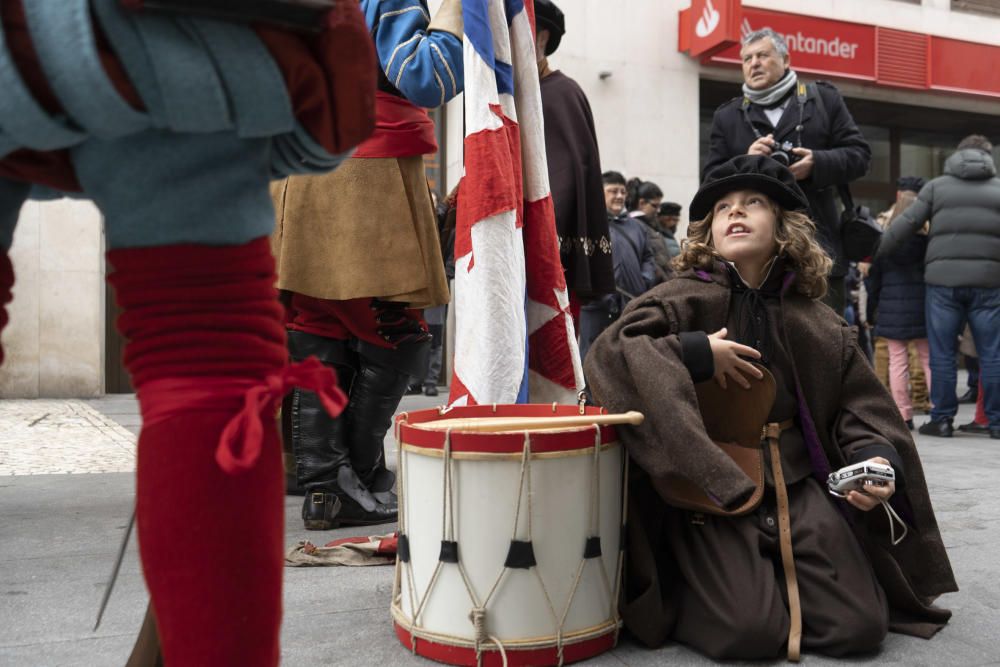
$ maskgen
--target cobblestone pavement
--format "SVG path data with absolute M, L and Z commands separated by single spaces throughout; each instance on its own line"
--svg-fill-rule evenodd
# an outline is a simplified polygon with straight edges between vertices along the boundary
M 135 436 L 124 427 L 82 401 L 76 400 L 2 400 L 0 404 L 0 476 L 10 475 L 104 473 L 133 471 L 135 467 Z

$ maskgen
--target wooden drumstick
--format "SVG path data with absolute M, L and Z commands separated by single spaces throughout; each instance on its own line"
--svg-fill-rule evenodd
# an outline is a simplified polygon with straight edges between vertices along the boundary
M 449 429 L 466 432 L 491 432 L 560 429 L 583 427 L 594 425 L 613 425 L 622 424 L 637 425 L 643 423 L 644 415 L 636 411 L 614 414 L 557 416 L 547 417 L 490 417 L 445 419 L 412 424 L 415 427 L 430 430 L 445 430 Z

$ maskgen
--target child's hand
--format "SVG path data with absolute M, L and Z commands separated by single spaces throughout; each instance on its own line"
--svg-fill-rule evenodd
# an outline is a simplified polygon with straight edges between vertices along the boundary
M 750 389 L 750 384 L 746 376 L 762 379 L 764 374 L 749 362 L 739 357 L 741 355 L 756 359 L 760 359 L 760 353 L 753 348 L 724 339 L 728 333 L 725 327 L 708 336 L 713 356 L 715 369 L 714 379 L 725 390 L 727 386 L 727 376 L 743 388 Z
M 863 511 L 869 511 L 878 505 L 880 501 L 887 501 L 891 498 L 895 491 L 895 482 L 889 482 L 882 485 L 878 485 L 871 480 L 867 480 L 862 490 L 852 490 L 848 492 L 846 498 L 849 503 L 855 507 Z M 882 457 L 874 457 L 868 461 L 885 465 L 891 465 L 889 461 Z

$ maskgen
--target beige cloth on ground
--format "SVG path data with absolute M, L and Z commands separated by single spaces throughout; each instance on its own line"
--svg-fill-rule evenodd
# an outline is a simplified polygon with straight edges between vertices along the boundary
M 301 541 L 287 551 L 285 558 L 285 565 L 291 567 L 324 566 L 366 566 L 391 565 L 395 563 L 396 557 L 395 544 L 393 540 L 391 552 L 379 553 L 379 549 L 383 542 L 392 539 L 395 535 L 371 536 L 359 539 L 364 541 L 353 542 L 346 540 L 336 540 L 330 544 L 334 546 L 317 546 L 308 541 Z

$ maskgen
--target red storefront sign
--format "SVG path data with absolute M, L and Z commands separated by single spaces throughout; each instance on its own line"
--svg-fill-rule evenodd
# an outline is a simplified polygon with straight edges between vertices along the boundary
M 744 8 L 742 13 L 741 30 L 742 35 L 768 26 L 783 36 L 788 44 L 792 65 L 797 71 L 832 76 L 869 80 L 874 80 L 876 52 L 874 27 L 798 15 Z M 711 56 L 710 61 L 718 63 L 741 63 L 739 42 Z
M 711 13 L 707 0 L 695 0 L 690 9 L 681 11 L 679 50 L 686 51 L 706 64 L 740 65 L 740 36 L 768 26 L 785 37 L 789 47 L 792 65 L 798 72 L 823 77 L 870 81 L 882 86 L 959 93 L 1000 98 L 1000 69 L 994 66 L 1000 59 L 1000 47 L 874 26 L 740 6 L 739 0 L 732 0 L 724 8 L 726 15 L 719 10 L 722 0 L 712 0 L 721 20 L 739 21 L 738 35 L 732 36 L 720 29 L 710 33 L 709 38 L 699 38 L 695 31 L 700 21 L 704 33 Z
M 687 51 L 692 57 L 705 56 L 740 40 L 740 0 L 693 0 L 691 7 L 681 11 L 679 33 L 682 51 Z
M 1000 47 L 930 36 L 929 57 L 929 66 L 931 73 L 931 89 L 1000 97 L 1000 71 L 997 66 L 1000 61 Z

